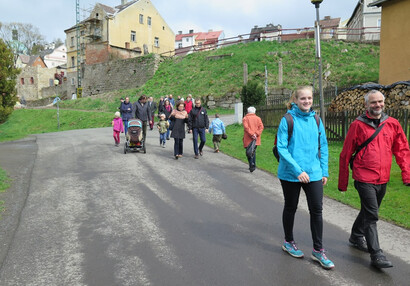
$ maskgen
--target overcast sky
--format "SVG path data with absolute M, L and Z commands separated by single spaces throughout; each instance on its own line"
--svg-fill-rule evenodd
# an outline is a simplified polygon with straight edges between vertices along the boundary
M 314 6 L 309 0 L 151 0 L 159 12 L 175 33 L 182 30 L 185 34 L 191 29 L 197 31 L 224 30 L 226 37 L 232 37 L 242 34 L 248 34 L 254 25 L 263 26 L 269 23 L 281 24 L 284 29 L 309 27 L 314 25 L 316 14 Z M 50 42 L 58 38 L 65 40 L 64 30 L 74 25 L 76 20 L 75 0 L 0 0 L 0 22 L 15 22 L 29 23 L 39 28 L 41 34 L 45 36 L 46 41 Z M 320 18 L 327 16 L 334 18 L 340 17 L 342 21 L 350 17 L 359 0 L 324 0 L 320 6 Z M 112 7 L 121 4 L 121 0 L 80 0 L 81 9 L 89 10 L 98 2 Z M 82 19 L 90 13 L 86 11 L 81 12 Z

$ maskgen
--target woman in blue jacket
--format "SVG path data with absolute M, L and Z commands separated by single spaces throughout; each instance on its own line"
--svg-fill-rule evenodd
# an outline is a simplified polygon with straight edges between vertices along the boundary
M 127 137 L 128 121 L 128 120 L 132 118 L 132 105 L 129 99 L 129 97 L 126 97 L 124 102 L 122 102 L 120 107 L 120 111 L 122 118 L 123 124 L 124 122 L 124 128 L 125 134 Z
M 315 118 L 315 113 L 312 109 L 313 97 L 313 91 L 311 86 L 305 86 L 297 89 L 292 101 L 288 107 L 288 112 L 291 116 L 293 120 L 293 132 L 289 141 L 288 136 L 288 123 L 286 118 L 282 118 L 279 127 L 277 137 L 277 146 L 280 157 L 278 172 L 278 177 L 281 182 L 285 201 L 282 219 L 285 236 L 285 240 L 282 249 L 294 257 L 300 258 L 304 256 L 303 252 L 297 248 L 293 235 L 294 219 L 298 204 L 301 187 L 306 194 L 310 216 L 310 224 L 313 243 L 312 259 L 319 262 L 323 268 L 328 269 L 334 268 L 334 263 L 327 258 L 322 245 L 323 223 L 322 215 L 323 195 L 323 185 L 327 184 L 328 170 L 328 148 L 325 130 L 321 121 L 318 123 Z

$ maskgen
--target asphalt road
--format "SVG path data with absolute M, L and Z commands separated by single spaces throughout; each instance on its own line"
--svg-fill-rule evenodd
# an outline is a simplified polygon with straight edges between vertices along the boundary
M 36 135 L 25 140 L 0 144 L 0 165 L 7 170 L 14 180 L 11 189 L 0 197 L 6 201 L 6 210 L 0 223 L 0 285 L 224 285 L 409 285 L 410 271 L 410 232 L 385 222 L 379 223 L 381 245 L 395 267 L 385 270 L 371 268 L 368 255 L 350 247 L 347 242 L 350 228 L 358 211 L 329 199 L 324 200 L 324 245 L 336 266 L 334 270 L 326 271 L 309 257 L 312 246 L 305 198 L 302 194 L 296 219 L 295 236 L 300 247 L 305 253 L 305 259 L 292 258 L 280 249 L 283 238 L 281 216 L 283 200 L 278 179 L 260 169 L 250 174 L 246 164 L 221 153 L 215 155 L 210 148 L 204 149 L 204 156 L 197 160 L 193 158 L 191 134 L 184 141 L 184 157 L 178 160 L 173 159 L 173 142 L 169 140 L 165 149 L 159 147 L 158 133 L 154 131 L 148 131 L 147 153 L 123 153 L 123 148 L 114 146 L 111 127 Z

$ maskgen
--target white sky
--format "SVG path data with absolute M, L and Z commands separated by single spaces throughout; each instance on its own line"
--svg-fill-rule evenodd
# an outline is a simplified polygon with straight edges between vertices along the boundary
M 309 27 L 314 25 L 314 21 L 316 17 L 316 10 L 309 0 L 151 0 L 161 15 L 176 34 L 181 30 L 186 34 L 191 28 L 195 31 L 224 30 L 226 37 L 233 37 L 242 34 L 248 34 L 255 25 L 264 26 L 270 23 L 281 24 L 284 29 Z M 15 22 L 29 23 L 39 28 L 41 34 L 45 36 L 46 41 L 50 42 L 58 38 L 65 40 L 64 30 L 74 25 L 76 20 L 75 6 L 76 0 L 0 0 L 0 22 Z M 359 0 L 324 0 L 320 6 L 320 18 L 327 16 L 334 18 L 340 17 L 342 21 L 350 17 Z M 121 0 L 80 0 L 80 8 L 89 10 L 98 2 L 112 7 L 121 4 Z M 88 12 L 83 11 L 80 16 L 88 16 Z

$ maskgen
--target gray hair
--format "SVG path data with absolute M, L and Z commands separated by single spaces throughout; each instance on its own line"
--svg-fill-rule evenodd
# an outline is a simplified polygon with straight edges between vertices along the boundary
M 250 107 L 248 107 L 247 112 L 250 113 L 256 113 L 256 108 L 252 106 Z
M 367 105 L 369 100 L 369 96 L 373 94 L 379 93 L 382 94 L 383 98 L 384 101 L 385 99 L 385 97 L 380 91 L 376 90 L 371 90 L 364 96 L 365 104 Z

